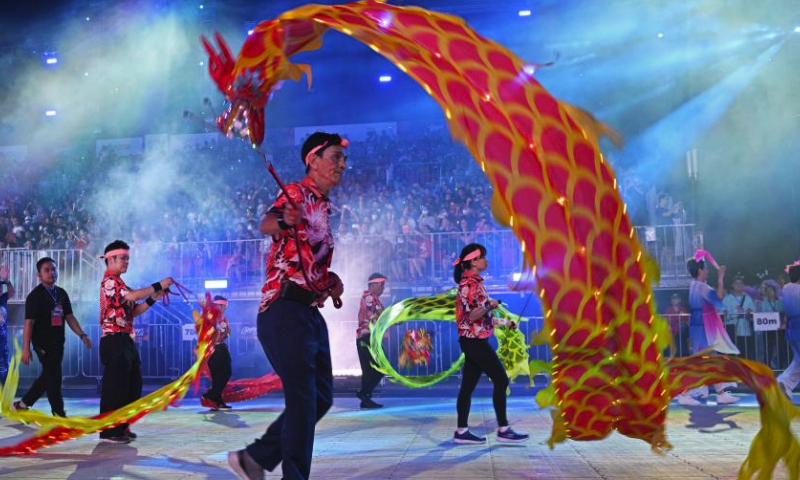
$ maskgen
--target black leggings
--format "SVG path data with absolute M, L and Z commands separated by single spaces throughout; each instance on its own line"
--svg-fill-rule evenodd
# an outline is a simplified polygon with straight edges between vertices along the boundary
M 374 369 L 372 365 L 373 359 L 369 351 L 368 345 L 370 344 L 370 334 L 357 339 L 357 350 L 362 371 L 361 386 L 359 393 L 367 397 L 371 396 L 374 389 L 380 382 L 384 374 Z
M 218 402 L 223 402 L 222 394 L 226 386 L 232 375 L 231 356 L 227 344 L 221 343 L 216 345 L 213 353 L 208 360 L 208 366 L 211 377 L 211 388 L 203 395 L 209 399 Z
M 460 337 L 459 344 L 465 356 L 461 385 L 457 400 L 458 428 L 467 428 L 472 394 L 481 376 L 484 371 L 493 383 L 493 404 L 499 428 L 508 425 L 506 414 L 506 391 L 509 385 L 509 379 L 502 364 L 494 350 L 490 345 L 487 339 L 476 339 Z

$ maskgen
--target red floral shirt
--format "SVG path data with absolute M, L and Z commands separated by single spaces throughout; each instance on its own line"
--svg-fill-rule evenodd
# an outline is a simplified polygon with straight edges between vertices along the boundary
M 471 338 L 485 339 L 493 335 L 493 314 L 490 310 L 482 317 L 474 321 L 469 319 L 469 313 L 473 310 L 480 307 L 489 308 L 489 297 L 483 284 L 483 278 L 476 274 L 469 272 L 464 272 L 456 294 L 456 316 L 458 327 L 459 335 L 464 337 Z
M 369 291 L 365 291 L 362 296 L 359 309 L 358 316 L 357 338 L 361 338 L 369 334 L 369 324 L 375 322 L 380 316 L 384 308 L 378 297 L 373 294 Z
M 106 271 L 101 282 L 100 301 L 100 322 L 103 335 L 114 333 L 133 333 L 133 311 L 135 307 L 135 303 L 126 301 L 123 296 L 131 290 L 117 273 L 110 271 Z
M 220 344 L 225 342 L 229 338 L 230 334 L 230 323 L 226 317 L 221 317 L 217 324 L 214 335 L 214 344 Z
M 279 296 L 281 282 L 290 281 L 310 291 L 326 291 L 329 282 L 328 269 L 331 263 L 334 245 L 330 222 L 331 208 L 329 200 L 307 176 L 301 182 L 285 185 L 294 203 L 302 209 L 302 221 L 296 226 L 299 249 L 294 234 L 295 228 L 283 231 L 273 237 L 273 241 L 266 265 L 266 280 L 262 290 L 262 296 L 259 312 L 265 311 Z M 268 213 L 281 213 L 287 202 L 286 196 L 281 192 Z M 325 302 L 321 296 L 313 305 L 320 306 Z M 314 288 L 309 287 L 306 278 L 311 282 Z

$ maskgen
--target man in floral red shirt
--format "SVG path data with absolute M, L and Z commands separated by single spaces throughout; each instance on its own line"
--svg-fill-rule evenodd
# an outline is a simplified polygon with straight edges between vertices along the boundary
M 372 400 L 372 392 L 384 375 L 372 367 L 372 357 L 369 351 L 370 337 L 369 325 L 377 321 L 384 309 L 380 297 L 384 290 L 387 277 L 379 273 L 373 273 L 368 280 L 368 288 L 362 296 L 358 314 L 357 343 L 357 349 L 362 371 L 361 388 L 356 394 L 361 401 L 360 408 L 365 409 L 381 408 L 383 405 L 377 403 Z
M 300 154 L 307 174 L 300 182 L 286 185 L 260 224 L 261 233 L 272 236 L 273 242 L 267 263 L 267 273 L 258 318 L 258 337 L 271 365 L 282 381 L 285 398 L 285 410 L 269 427 L 263 436 L 243 450 L 229 452 L 228 459 L 231 467 L 241 479 L 263 478 L 264 469 L 271 471 L 282 463 L 283 479 L 308 479 L 310 471 L 315 425 L 332 405 L 332 387 L 333 379 L 327 326 L 319 310 L 329 296 L 336 302 L 343 292 L 343 285 L 337 276 L 329 271 L 334 245 L 329 218 L 331 210 L 328 194 L 339 183 L 346 168 L 347 157 L 343 151 L 348 142 L 337 134 L 315 132 L 304 142 Z
M 106 246 L 103 258 L 107 267 L 101 282 L 100 299 L 100 320 L 102 335 L 100 341 L 100 359 L 104 367 L 100 405 L 100 414 L 118 409 L 140 398 L 142 391 L 141 361 L 133 339 L 133 319 L 146 311 L 165 294 L 166 289 L 173 283 L 172 278 L 166 278 L 147 287 L 136 290 L 129 288 L 120 276 L 127 271 L 130 259 L 128 244 L 118 239 Z M 101 441 L 111 443 L 127 443 L 136 438 L 136 434 L 130 431 L 128 424 L 123 424 L 100 432 Z M 135 303 L 145 298 L 145 302 Z

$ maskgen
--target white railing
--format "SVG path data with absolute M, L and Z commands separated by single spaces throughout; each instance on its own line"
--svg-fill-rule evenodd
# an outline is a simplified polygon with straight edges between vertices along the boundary
M 509 276 L 524 264 L 519 243 L 510 229 L 484 232 L 435 233 L 404 235 L 389 233 L 377 235 L 337 235 L 333 270 L 355 279 L 364 279 L 377 271 L 389 276 L 395 286 L 422 286 L 452 282 L 452 261 L 467 243 L 475 242 L 486 245 L 489 259 L 488 282 L 498 285 L 506 284 Z M 257 298 L 265 276 L 266 261 L 271 245 L 271 238 L 259 240 L 164 243 L 152 243 L 133 245 L 131 267 L 125 280 L 131 286 L 148 284 L 156 279 L 170 275 L 196 292 L 204 291 L 204 280 L 228 280 L 228 292 L 240 298 Z M 39 257 L 48 256 L 54 258 L 59 268 L 59 284 L 68 291 L 73 301 L 97 301 L 99 283 L 104 267 L 102 261 L 81 250 L 36 250 L 0 249 L 0 260 L 9 267 L 12 282 L 18 292 L 12 302 L 22 303 L 27 293 L 38 284 L 35 265 Z M 672 225 L 651 227 L 636 227 L 636 231 L 643 245 L 660 264 L 662 285 L 687 286 L 690 280 L 684 263 L 694 250 L 694 225 Z

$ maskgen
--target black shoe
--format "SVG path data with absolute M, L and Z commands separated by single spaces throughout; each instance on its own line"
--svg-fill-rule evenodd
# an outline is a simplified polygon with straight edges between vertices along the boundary
M 524 434 L 518 433 L 514 431 L 510 427 L 504 431 L 497 431 L 497 441 L 504 443 L 518 443 L 526 441 L 529 439 L 529 434 Z
M 463 433 L 458 433 L 458 431 L 455 431 L 453 439 L 454 443 L 461 444 L 482 444 L 486 442 L 486 437 L 479 437 L 473 434 L 468 430 Z
M 53 412 L 55 411 L 51 412 L 53 416 L 64 418 L 67 418 L 66 412 L 65 411 L 59 412 Z
M 367 398 L 361 401 L 360 408 L 363 409 L 374 409 L 383 408 L 383 405 L 379 404 L 375 402 L 370 398 Z
M 124 435 L 128 437 L 132 440 L 134 440 L 138 438 L 138 435 L 130 430 L 131 429 L 126 429 L 125 433 Z
M 131 438 L 124 435 L 109 437 L 101 437 L 100 442 L 105 443 L 122 444 L 126 444 L 131 442 Z
M 240 450 L 238 451 L 232 451 L 228 453 L 228 463 L 231 468 L 241 480 L 253 480 L 257 479 L 262 480 L 264 476 L 264 469 L 252 459 L 246 450 Z
M 232 408 L 230 405 L 225 403 L 224 401 L 220 401 L 218 404 L 218 409 L 223 410 L 231 410 Z
M 19 400 L 14 402 L 13 401 L 12 408 L 14 411 L 25 411 L 29 410 L 29 406 L 23 406 L 22 402 L 23 401 Z
M 363 402 L 364 401 L 370 397 L 370 395 L 367 395 L 363 394 L 360 390 L 356 392 L 356 397 Z

